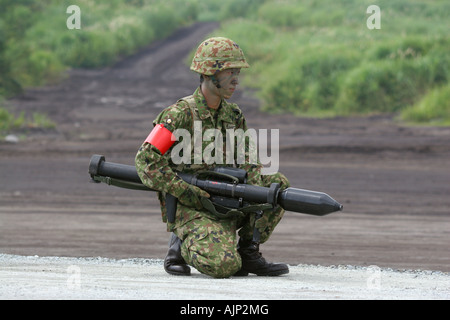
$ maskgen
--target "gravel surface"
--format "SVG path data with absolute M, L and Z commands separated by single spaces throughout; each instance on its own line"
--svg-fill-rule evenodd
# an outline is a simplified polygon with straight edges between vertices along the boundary
M 332 266 L 302 265 L 290 266 L 290 274 L 278 277 L 234 277 L 227 279 L 214 279 L 199 273 L 194 269 L 191 277 L 179 277 L 166 274 L 160 259 L 123 259 L 119 260 L 97 257 L 87 258 L 23 256 L 0 254 L 0 299 L 145 299 L 230 300 L 250 300 L 343 299 L 440 299 L 445 300 L 450 298 L 450 278 L 448 273 L 439 271 L 381 269 L 377 267 L 341 266 Z

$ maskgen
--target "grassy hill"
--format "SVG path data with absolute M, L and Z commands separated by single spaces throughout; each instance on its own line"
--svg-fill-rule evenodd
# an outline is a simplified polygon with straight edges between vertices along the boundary
M 450 73 L 449 2 L 445 0 L 381 0 L 376 3 L 380 9 L 380 29 L 369 29 L 366 22 L 372 15 L 366 10 L 374 1 L 346 0 L 259 0 L 104 0 L 100 1 L 80 0 L 50 0 L 44 1 L 22 0 L 0 0 L 0 98 L 14 96 L 25 88 L 59 81 L 67 68 L 94 68 L 107 66 L 159 38 L 165 37 L 179 27 L 196 21 L 209 20 L 222 21 L 221 28 L 212 34 L 230 37 L 242 46 L 252 67 L 244 72 L 244 84 L 255 89 L 262 101 L 264 109 L 270 112 L 288 112 L 298 116 L 326 116 L 381 113 L 397 113 L 404 121 L 450 125 L 449 85 Z M 75 3 L 81 10 L 81 29 L 68 29 L 67 22 L 71 15 L 66 8 Z
M 257 88 L 266 110 L 272 112 L 289 112 L 295 115 L 331 116 L 338 115 L 384 113 L 398 112 L 405 121 L 450 124 L 450 107 L 448 98 L 450 74 L 450 20 L 448 14 L 450 7 L 449 1 L 406 1 L 394 0 L 377 2 L 380 9 L 380 29 L 369 29 L 366 22 L 372 14 L 365 11 L 374 1 L 305 1 L 288 0 L 284 1 L 267 1 L 246 16 L 223 22 L 221 30 L 215 33 L 230 37 L 241 44 L 253 66 L 246 74 L 245 84 Z

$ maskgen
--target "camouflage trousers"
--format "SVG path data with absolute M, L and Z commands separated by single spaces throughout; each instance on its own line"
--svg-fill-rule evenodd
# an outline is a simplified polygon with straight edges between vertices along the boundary
M 209 216 L 205 216 L 201 218 L 194 219 L 173 231 L 183 240 L 181 248 L 181 253 L 186 263 L 194 267 L 200 272 L 216 278 L 225 278 L 231 276 L 241 269 L 241 258 L 237 250 L 237 230 L 240 228 L 238 233 L 241 238 L 248 240 L 252 240 L 255 223 L 255 215 L 250 213 L 243 219 L 227 219 L 217 220 L 213 219 Z M 270 236 L 275 227 L 282 218 L 284 210 L 280 207 L 263 214 L 262 218 L 257 220 L 256 226 L 260 232 L 260 242 L 264 243 Z
M 242 263 L 241 258 L 237 250 L 237 234 L 244 240 L 252 240 L 255 226 L 260 234 L 260 243 L 266 242 L 283 216 L 285 210 L 278 206 L 272 209 L 265 210 L 261 218 L 256 220 L 254 213 L 248 213 L 245 217 L 225 219 L 216 219 L 209 214 L 204 214 L 181 225 L 172 231 L 182 240 L 181 253 L 186 263 L 194 267 L 200 272 L 216 278 L 225 278 L 231 276 L 240 270 Z M 270 186 L 271 181 L 267 181 Z

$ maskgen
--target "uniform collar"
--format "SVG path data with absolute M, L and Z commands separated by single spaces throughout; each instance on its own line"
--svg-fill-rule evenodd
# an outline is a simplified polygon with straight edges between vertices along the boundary
M 204 120 L 207 118 L 212 116 L 210 112 L 211 108 L 208 107 L 206 100 L 199 86 L 195 91 L 193 95 L 194 99 L 195 99 L 200 119 Z M 219 107 L 219 112 L 218 119 L 223 121 L 232 123 L 234 119 L 233 118 L 233 113 L 231 109 L 230 103 L 229 103 L 223 98 L 221 102 L 221 107 Z

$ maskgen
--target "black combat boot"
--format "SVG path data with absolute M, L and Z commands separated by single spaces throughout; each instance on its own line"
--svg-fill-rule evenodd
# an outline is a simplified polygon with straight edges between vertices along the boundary
M 173 232 L 169 241 L 169 249 L 164 261 L 164 268 L 167 273 L 174 275 L 190 275 L 191 271 L 190 268 L 182 257 L 181 254 L 181 244 L 182 242 Z
M 240 238 L 238 246 L 238 251 L 242 259 L 242 266 L 241 270 L 236 273 L 235 276 L 247 276 L 249 272 L 255 274 L 259 276 L 277 276 L 289 273 L 289 267 L 285 264 L 281 264 L 269 263 L 264 259 L 259 251 L 259 243 L 251 241 L 244 241 Z

